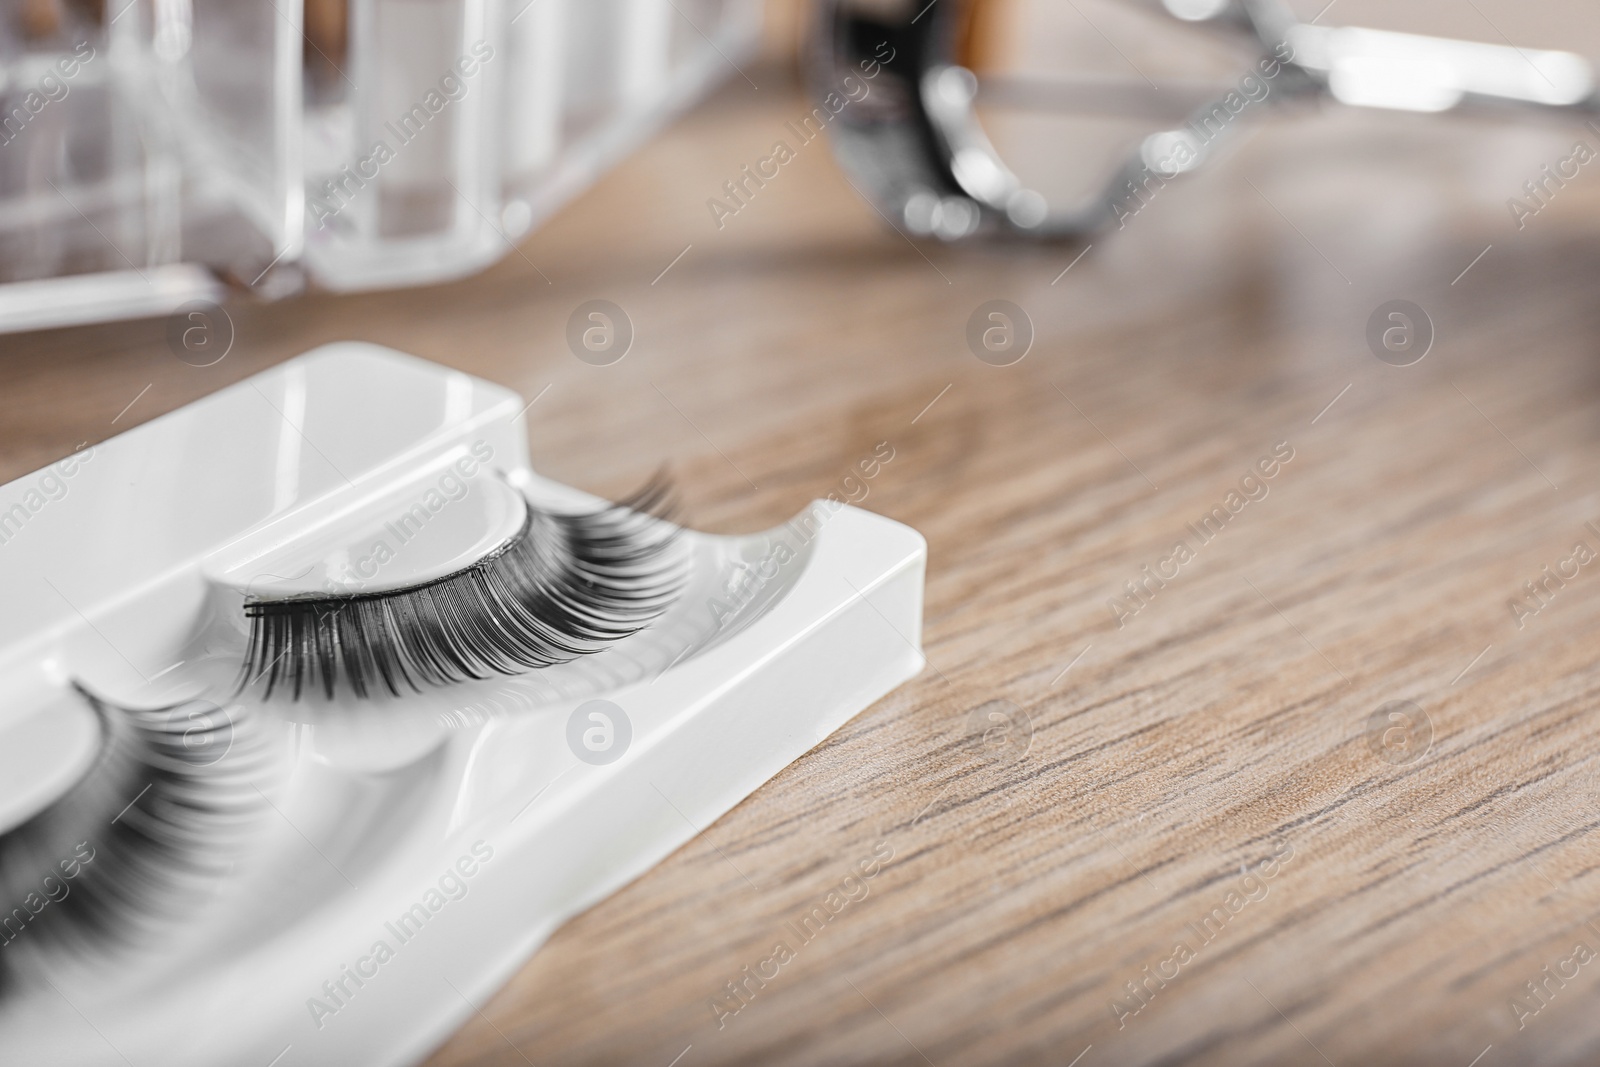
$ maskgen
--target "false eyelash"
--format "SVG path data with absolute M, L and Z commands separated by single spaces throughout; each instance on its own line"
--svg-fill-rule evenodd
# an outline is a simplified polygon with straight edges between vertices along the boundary
M 89 958 L 128 947 L 169 924 L 229 870 L 267 798 L 256 788 L 271 754 L 253 717 L 240 709 L 231 714 L 210 703 L 196 700 L 144 711 L 113 705 L 74 685 L 100 718 L 101 750 L 81 780 L 53 804 L 0 838 L 0 977 L 0 997 L 20 970 L 53 953 Z
M 649 625 L 671 605 L 682 585 L 683 569 L 671 550 L 677 530 L 660 522 L 670 510 L 671 488 L 659 475 L 627 501 L 587 513 L 563 514 L 528 506 L 523 528 L 495 552 L 461 571 L 411 588 L 374 593 L 247 601 L 245 611 L 251 626 L 239 688 L 265 679 L 265 697 L 284 687 L 298 700 L 306 689 L 319 687 L 330 700 L 341 676 L 361 699 L 378 686 L 399 697 L 403 687 L 420 693 L 422 684 L 439 685 L 513 674 L 563 663 L 601 650 Z

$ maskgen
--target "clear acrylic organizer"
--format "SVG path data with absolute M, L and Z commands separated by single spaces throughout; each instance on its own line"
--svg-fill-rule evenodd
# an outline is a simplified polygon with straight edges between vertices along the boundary
M 274 299 L 307 286 L 354 290 L 425 284 L 470 275 L 509 253 L 514 243 L 675 114 L 705 94 L 757 46 L 762 0 L 9 0 L 0 19 L 0 332 L 170 313 L 191 300 L 221 301 L 231 287 Z

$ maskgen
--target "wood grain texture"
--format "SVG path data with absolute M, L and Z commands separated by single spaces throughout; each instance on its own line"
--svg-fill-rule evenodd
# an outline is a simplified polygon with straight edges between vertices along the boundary
M 11 478 L 329 339 L 383 342 L 535 394 L 530 444 L 545 474 L 615 496 L 669 461 L 695 527 L 742 532 L 775 524 L 831 490 L 882 440 L 895 448 L 863 502 L 929 538 L 925 672 L 850 723 L 639 881 L 570 923 L 431 1060 L 430 1067 L 591 1064 L 1440 1064 L 1588 1064 L 1600 1059 L 1600 960 L 1550 981 L 1579 941 L 1600 952 L 1600 879 L 1593 831 L 1600 816 L 1600 565 L 1583 566 L 1522 623 L 1508 606 L 1582 542 L 1599 552 L 1600 424 L 1600 197 L 1587 174 L 1519 232 L 1503 201 L 1586 132 L 1330 113 L 1260 130 L 1212 170 L 1170 190 L 1060 277 L 1075 248 L 916 248 L 880 224 L 815 143 L 719 231 L 703 203 L 803 105 L 771 72 L 679 123 L 485 275 L 447 287 L 232 309 L 240 338 L 228 360 L 200 370 L 171 358 L 157 322 L 0 340 L 0 477 Z M 579 363 L 561 339 L 571 309 L 594 296 L 618 301 L 637 327 L 634 351 L 607 369 Z M 1378 362 L 1363 338 L 1370 313 L 1394 297 L 1424 305 L 1439 335 L 1427 359 L 1403 369 Z M 963 340 L 969 314 L 991 297 L 1022 305 L 1038 334 L 1025 360 L 1001 369 L 978 362 Z M 1207 544 L 1188 531 L 1276 447 L 1294 454 Z M 1195 556 L 1120 625 L 1109 605 L 1183 538 Z M 1000 700 L 1024 711 L 1031 744 L 987 745 L 970 715 Z M 1427 727 L 1375 739 L 1372 714 L 1393 700 L 1414 701 Z M 782 943 L 793 954 L 740 1002 L 727 994 Z

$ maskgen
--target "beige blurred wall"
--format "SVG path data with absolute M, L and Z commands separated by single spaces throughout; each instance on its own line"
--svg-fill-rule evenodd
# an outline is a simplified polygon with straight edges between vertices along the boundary
M 810 6 L 809 0 L 767 0 L 763 48 L 763 59 L 770 63 L 792 66 L 804 34 L 807 13 Z

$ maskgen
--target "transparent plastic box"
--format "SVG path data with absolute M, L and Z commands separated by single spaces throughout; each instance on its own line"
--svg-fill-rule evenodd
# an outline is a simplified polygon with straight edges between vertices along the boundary
M 471 274 L 509 253 L 515 242 L 753 52 L 760 32 L 761 0 L 5 0 L 0 36 L 0 332 L 168 313 L 192 300 L 219 300 L 230 286 L 277 298 L 306 286 L 352 290 L 423 284 Z

